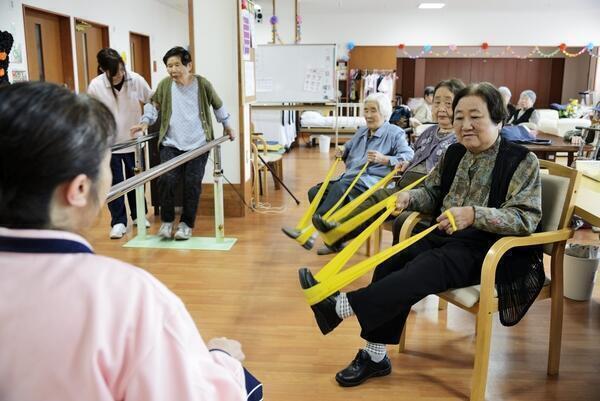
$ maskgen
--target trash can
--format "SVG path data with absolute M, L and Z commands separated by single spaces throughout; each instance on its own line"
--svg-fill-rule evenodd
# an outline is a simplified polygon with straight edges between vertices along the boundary
M 319 135 L 319 149 L 321 153 L 329 153 L 330 147 L 330 140 L 331 140 L 330 136 L 324 135 Z
M 590 299 L 593 292 L 595 275 L 600 261 L 599 247 L 590 245 L 568 244 L 565 250 L 564 261 L 564 296 L 572 300 L 583 301 Z

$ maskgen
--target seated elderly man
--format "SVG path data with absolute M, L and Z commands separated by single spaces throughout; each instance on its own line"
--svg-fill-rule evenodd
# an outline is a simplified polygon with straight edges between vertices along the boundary
M 517 109 L 509 116 L 507 120 L 507 124 L 514 125 L 530 122 L 537 125 L 540 119 L 539 114 L 533 107 L 535 103 L 536 99 L 536 95 L 534 91 L 530 90 L 524 90 L 520 95 L 519 100 L 517 104 Z
M 453 78 L 439 82 L 435 87 L 432 108 L 432 118 L 435 123 L 425 130 L 418 138 L 413 146 L 415 154 L 411 162 L 404 162 L 400 169 L 402 176 L 393 187 L 380 189 L 367 199 L 347 216 L 339 221 L 327 221 L 317 214 L 313 218 L 313 225 L 321 232 L 327 232 L 336 227 L 341 223 L 354 217 L 408 185 L 421 176 L 430 172 L 438 162 L 448 147 L 456 142 L 453 124 L 452 103 L 456 94 L 466 86 L 460 79 Z M 341 250 L 344 242 L 351 240 L 357 236 L 373 222 L 377 219 L 382 211 L 366 221 L 347 235 L 332 244 L 326 244 L 316 252 L 321 255 L 329 254 Z
M 402 162 L 408 162 L 413 158 L 414 152 L 408 144 L 404 131 L 400 128 L 387 122 L 391 114 L 391 104 L 389 98 L 383 94 L 377 93 L 368 96 L 364 103 L 364 115 L 368 126 L 359 128 L 350 141 L 336 149 L 336 157 L 341 157 L 346 165 L 346 171 L 337 179 L 330 182 L 316 211 L 317 215 L 323 215 L 333 207 L 344 194 L 368 160 L 369 166 L 356 183 L 344 201 L 347 202 L 360 194 L 376 183 Z M 308 190 L 308 199 L 312 202 L 322 184 L 321 182 Z M 283 232 L 292 238 L 296 238 L 299 234 L 296 230 L 283 227 Z M 314 243 L 314 237 L 304 245 L 307 249 L 311 249 Z
M 523 146 L 503 140 L 499 134 L 506 112 L 500 93 L 489 82 L 470 85 L 458 93 L 453 102 L 455 132 L 459 142 L 449 147 L 422 187 L 398 194 L 396 206 L 399 210 L 408 209 L 434 215 L 439 229 L 380 264 L 375 270 L 371 285 L 352 291 L 335 294 L 312 306 L 319 327 L 323 334 L 330 332 L 344 319 L 355 314 L 361 327 L 361 337 L 367 341 L 366 348 L 360 350 L 353 361 L 335 376 L 340 386 L 355 386 L 372 377 L 388 375 L 391 371 L 391 364 L 386 355 L 386 344 L 398 344 L 410 307 L 428 295 L 479 283 L 482 263 L 492 244 L 501 237 L 511 235 L 527 235 L 536 231 L 541 219 L 541 184 L 538 159 Z M 501 322 L 506 325 L 517 324 L 541 290 L 545 278 L 540 248 L 524 247 L 503 258 L 496 277 Z M 318 284 L 306 267 L 299 270 L 301 288 L 306 289 Z M 453 229 L 446 211 L 454 216 L 457 232 Z

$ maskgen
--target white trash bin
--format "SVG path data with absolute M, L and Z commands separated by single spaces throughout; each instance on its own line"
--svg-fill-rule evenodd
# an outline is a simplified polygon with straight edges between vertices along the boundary
M 330 147 L 330 140 L 331 140 L 330 136 L 324 135 L 319 135 L 319 149 L 321 153 L 329 153 Z
M 566 250 L 564 257 L 564 296 L 572 300 L 583 301 L 590 299 L 593 291 L 596 271 L 599 265 L 598 252 L 598 247 L 577 245 L 572 243 Z M 579 256 L 572 256 L 574 254 Z

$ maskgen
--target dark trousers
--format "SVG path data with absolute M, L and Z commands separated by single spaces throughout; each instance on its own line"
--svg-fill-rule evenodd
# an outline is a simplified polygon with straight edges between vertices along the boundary
M 390 189 L 386 188 L 380 189 L 375 192 L 362 203 L 358 206 L 347 216 L 339 222 L 344 222 L 354 217 L 390 196 L 399 190 L 394 187 Z M 369 219 L 365 220 L 362 224 L 340 239 L 334 244 L 328 244 L 333 246 L 338 245 L 351 240 L 355 238 L 366 229 L 378 218 L 384 213 L 385 209 L 383 209 Z M 388 219 L 394 219 L 391 215 Z
M 315 213 L 322 216 L 332 208 L 343 195 L 352 182 L 353 178 L 347 178 L 342 176 L 340 179 L 334 181 L 330 181 L 322 199 Z M 346 198 L 342 204 L 343 205 L 349 202 L 349 198 L 355 198 L 365 191 L 368 188 L 359 180 L 350 192 L 349 197 Z M 308 194 L 309 201 L 312 202 L 312 201 L 321 187 L 322 183 L 319 183 L 309 189 Z
M 129 153 L 112 153 L 111 158 L 110 165 L 112 173 L 112 186 L 134 176 L 135 161 L 135 157 L 133 152 Z M 127 225 L 127 219 L 125 201 L 125 196 L 121 196 L 115 200 L 108 203 L 108 207 L 111 215 L 111 226 L 121 223 L 122 224 Z M 129 205 L 132 221 L 137 218 L 136 200 L 135 189 L 127 193 L 127 200 Z M 145 202 L 144 208 L 146 212 L 147 207 Z M 125 171 L 125 175 L 123 174 L 123 170 Z
M 493 242 L 490 235 L 474 229 L 467 229 L 460 235 L 449 236 L 439 231 L 435 231 L 405 250 L 388 259 L 376 268 L 371 284 L 366 287 L 347 294 L 349 302 L 361 326 L 361 337 L 370 342 L 389 344 L 398 344 L 410 307 L 428 295 L 442 292 L 451 288 L 458 288 L 480 283 L 481 266 L 487 252 Z
M 180 221 L 185 223 L 192 228 L 194 227 L 197 210 L 201 193 L 201 186 L 209 153 L 205 153 L 200 156 L 160 176 L 158 181 L 160 196 L 160 212 L 162 222 L 173 222 L 175 218 L 175 190 L 179 181 L 183 179 L 183 210 Z M 175 148 L 161 145 L 160 152 L 161 164 L 184 153 L 186 153 Z

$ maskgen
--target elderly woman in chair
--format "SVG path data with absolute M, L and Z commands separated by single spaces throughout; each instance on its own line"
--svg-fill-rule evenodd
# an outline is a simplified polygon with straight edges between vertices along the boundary
M 434 89 L 434 96 L 432 104 L 432 121 L 436 123 L 425 130 L 417 139 L 413 146 L 415 153 L 412 161 L 402 163 L 398 170 L 402 175 L 394 186 L 380 189 L 367 199 L 347 216 L 339 221 L 327 221 L 317 214 L 313 215 L 312 223 L 321 232 L 327 232 L 335 228 L 341 223 L 354 217 L 413 182 L 413 181 L 430 172 L 438 162 L 447 148 L 456 141 L 452 118 L 452 103 L 455 95 L 466 86 L 460 79 L 452 78 L 438 82 Z M 378 218 L 380 212 L 331 245 L 326 243 L 318 251 L 319 256 L 336 252 L 343 248 L 343 243 L 356 237 L 373 222 Z
M 367 341 L 365 348 L 360 350 L 353 361 L 335 376 L 340 386 L 357 386 L 372 377 L 388 375 L 391 371 L 391 364 L 386 355 L 386 344 L 397 344 L 412 305 L 428 295 L 479 283 L 482 263 L 490 246 L 502 236 L 531 234 L 536 231 L 541 218 L 541 184 L 538 159 L 523 146 L 504 141 L 499 135 L 506 112 L 500 93 L 489 82 L 470 85 L 458 93 L 453 101 L 454 127 L 459 143 L 450 146 L 421 188 L 398 194 L 397 209 L 408 209 L 433 215 L 439 229 L 380 264 L 375 270 L 371 284 L 359 290 L 335 294 L 314 305 L 313 310 L 320 329 L 325 334 L 333 330 L 342 320 L 356 315 L 361 327 L 361 337 Z M 525 248 L 504 258 L 496 276 L 501 322 L 506 325 L 516 324 L 525 313 L 543 286 L 544 274 L 540 249 Z M 304 268 L 299 271 L 301 286 L 305 289 L 315 285 L 316 281 L 308 269 Z M 456 227 L 454 232 L 446 211 L 454 216 Z
M 367 97 L 364 102 L 364 115 L 368 126 L 359 128 L 352 138 L 343 146 L 336 149 L 336 157 L 340 157 L 345 162 L 346 170 L 339 178 L 330 182 L 322 199 L 316 211 L 317 215 L 323 215 L 333 207 L 344 194 L 368 160 L 369 166 L 351 190 L 344 202 L 355 198 L 377 182 L 400 164 L 412 160 L 414 153 L 413 149 L 408 144 L 405 133 L 402 129 L 388 122 L 392 111 L 390 100 L 385 94 L 377 93 Z M 310 202 L 314 199 L 322 183 L 309 188 L 308 195 Z M 291 238 L 296 238 L 299 234 L 295 229 L 285 227 L 281 230 Z M 314 243 L 314 236 L 303 246 L 310 250 Z

